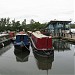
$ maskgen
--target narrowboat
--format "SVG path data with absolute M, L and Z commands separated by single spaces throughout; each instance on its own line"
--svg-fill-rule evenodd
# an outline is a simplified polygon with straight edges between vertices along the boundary
M 30 43 L 29 42 L 29 38 L 27 34 L 22 32 L 21 32 L 17 34 L 16 33 L 16 38 L 14 42 L 14 46 L 16 50 L 20 51 L 29 50 Z
M 52 37 L 50 36 L 43 35 L 41 32 L 37 31 L 35 32 L 33 32 L 31 38 L 31 44 L 34 51 L 35 52 L 38 54 L 46 56 L 48 56 L 52 53 L 50 52 L 53 51 L 52 42 Z
M 2 48 L 10 44 L 11 43 L 10 39 L 11 40 L 8 33 L 3 33 L 1 34 L 0 35 L 0 48 Z
M 14 50 L 14 53 L 16 57 L 16 61 L 19 62 L 27 62 L 29 57 L 30 51 L 26 50 L 23 52 L 19 52 L 16 50 Z

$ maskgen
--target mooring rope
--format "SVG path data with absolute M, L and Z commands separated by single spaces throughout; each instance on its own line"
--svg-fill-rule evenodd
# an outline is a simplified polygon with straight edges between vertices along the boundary
M 29 50 L 26 46 L 23 41 L 21 41 L 23 45 L 28 49 L 26 50 Z

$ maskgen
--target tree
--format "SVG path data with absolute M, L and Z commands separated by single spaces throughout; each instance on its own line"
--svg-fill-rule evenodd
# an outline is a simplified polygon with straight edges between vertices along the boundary
M 32 18 L 30 21 L 30 24 L 34 24 L 35 22 Z
M 10 19 L 8 16 L 7 20 L 6 24 L 7 22 L 7 25 L 9 25 Z
M 6 22 L 6 18 L 1 18 L 0 23 L 0 31 L 5 31 L 6 27 L 5 28 Z
M 24 21 L 22 23 L 23 26 L 27 25 L 26 24 L 26 19 L 24 19 Z

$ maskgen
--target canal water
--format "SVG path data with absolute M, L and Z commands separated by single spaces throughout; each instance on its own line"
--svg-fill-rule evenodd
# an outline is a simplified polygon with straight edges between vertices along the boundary
M 40 57 L 36 56 L 33 52 L 33 50 L 30 46 L 30 53 L 16 54 L 15 55 L 14 50 L 15 52 L 13 44 L 11 44 L 7 46 L 4 48 L 0 49 L 0 75 L 75 75 L 74 68 L 75 70 L 75 58 L 74 56 L 75 52 L 74 54 L 75 50 L 75 45 L 71 43 L 66 42 L 62 40 L 58 40 L 54 39 L 53 42 L 54 52 L 53 56 L 49 57 L 51 58 Z

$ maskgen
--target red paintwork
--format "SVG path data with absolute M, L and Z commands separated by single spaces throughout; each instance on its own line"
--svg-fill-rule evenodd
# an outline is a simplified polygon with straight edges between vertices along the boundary
M 9 35 L 11 39 L 15 36 L 15 33 L 14 32 L 10 32 Z
M 50 36 L 46 37 L 38 38 L 38 37 L 32 34 L 32 39 L 35 45 L 38 50 L 47 50 L 52 48 L 52 37 L 51 36 L 49 37 Z M 38 35 L 39 35 L 39 34 L 38 33 Z

